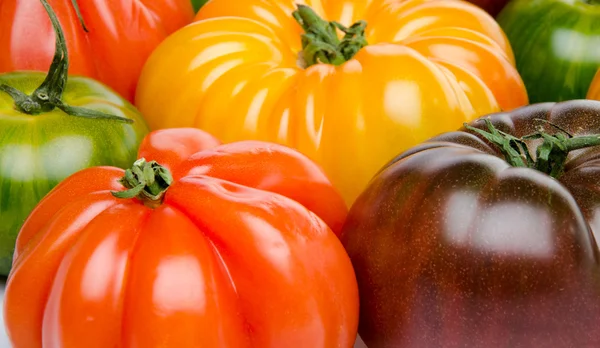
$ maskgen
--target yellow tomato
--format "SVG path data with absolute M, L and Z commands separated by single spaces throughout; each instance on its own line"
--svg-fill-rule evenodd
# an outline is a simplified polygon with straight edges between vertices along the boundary
M 506 37 L 494 19 L 477 7 L 466 2 L 450 0 L 318 0 L 306 1 L 284 0 L 244 0 L 232 4 L 232 0 L 212 0 L 201 9 L 193 23 L 170 36 L 154 52 L 144 66 L 135 102 L 153 129 L 173 127 L 199 127 L 226 141 L 249 139 L 272 141 L 295 147 L 319 163 L 343 194 L 347 203 L 351 204 L 377 170 L 402 150 L 439 133 L 455 129 L 476 117 L 503 109 L 508 110 L 527 104 L 527 95 L 521 79 L 514 66 L 514 57 Z M 350 37 L 348 47 L 358 48 L 358 53 L 337 61 L 323 57 L 338 57 L 343 50 L 338 41 L 344 34 L 339 28 L 333 40 L 318 34 L 332 25 L 309 14 L 311 8 L 322 18 L 335 21 L 359 31 Z M 301 39 L 310 20 L 318 22 L 323 27 L 309 26 L 304 41 L 313 44 L 305 47 Z M 310 7 L 296 7 L 297 1 Z M 364 32 L 360 31 L 361 23 L 366 25 Z M 358 45 L 365 38 L 367 46 Z

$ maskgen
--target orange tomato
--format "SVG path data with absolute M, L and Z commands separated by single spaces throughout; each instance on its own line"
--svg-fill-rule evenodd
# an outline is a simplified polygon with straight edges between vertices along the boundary
M 592 81 L 587 94 L 586 99 L 600 100 L 600 68 L 596 73 Z
M 220 145 L 216 139 L 196 129 L 170 129 L 151 133 L 143 143 L 139 152 L 148 160 L 135 162 L 133 173 L 112 167 L 95 167 L 78 172 L 64 181 L 42 200 L 24 224 L 17 242 L 14 266 L 9 277 L 5 295 L 5 326 L 14 347 L 102 347 L 353 347 L 358 323 L 358 297 L 356 281 L 350 261 L 334 231 L 339 233 L 347 212 L 343 201 L 318 166 L 296 151 L 279 145 L 253 141 Z
M 72 0 L 47 0 L 54 10 L 64 29 L 70 60 L 69 74 L 91 77 L 108 85 L 129 101 L 133 100 L 138 79 L 143 65 L 154 48 L 171 33 L 192 21 L 194 14 L 190 0 L 81 0 L 77 1 L 87 32 L 82 27 Z M 55 37 L 49 18 L 39 0 L 0 0 L 0 73 L 21 70 L 47 71 L 53 58 Z
M 212 0 L 201 9 L 193 23 L 171 35 L 152 54 L 143 69 L 135 102 L 153 129 L 188 126 L 204 129 L 224 140 L 259 139 L 285 144 L 296 148 L 320 164 L 350 204 L 378 169 L 399 152 L 441 132 L 459 128 L 465 121 L 503 109 L 508 110 L 527 104 L 527 95 L 521 79 L 514 66 L 514 57 L 507 38 L 492 17 L 476 6 L 463 1 L 395 0 L 244 0 L 232 4 L 230 0 Z M 339 22 L 348 28 L 352 23 L 366 22 L 366 29 L 351 40 L 353 48 L 363 37 L 368 44 L 340 64 L 321 59 L 315 62 L 306 59 L 313 51 L 302 44 L 301 36 L 305 31 L 293 15 L 296 1 L 308 5 L 320 16 Z M 322 44 L 321 57 L 328 51 L 342 46 Z M 343 33 L 337 29 L 337 41 Z M 313 27 L 308 35 L 316 35 Z

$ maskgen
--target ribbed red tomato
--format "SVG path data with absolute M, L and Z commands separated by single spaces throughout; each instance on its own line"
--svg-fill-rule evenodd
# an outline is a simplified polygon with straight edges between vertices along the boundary
M 5 324 L 14 347 L 183 347 L 353 347 L 358 323 L 358 290 L 350 260 L 334 231 L 339 232 L 347 211 L 341 196 L 332 186 L 319 167 L 295 150 L 275 144 L 249 141 L 219 145 L 217 140 L 196 129 L 170 129 L 151 133 L 143 142 L 140 152 L 147 160 L 137 160 L 130 172 L 112 167 L 95 167 L 78 172 L 61 183 L 38 205 L 23 226 L 17 243 L 14 266 L 9 277 L 5 300 Z
M 101 81 L 114 89 L 122 96 L 132 102 L 141 69 L 147 58 L 157 45 L 173 32 L 192 21 L 194 13 L 190 0 L 89 0 L 74 2 L 70 0 L 48 0 L 64 29 L 71 63 L 70 73 L 74 75 L 83 75 Z M 31 70 L 46 71 L 54 54 L 54 32 L 47 15 L 39 0 L 1 0 L 0 6 L 0 73 L 18 70 Z M 74 4 L 78 4 L 81 15 L 88 31 L 86 32 L 79 21 Z

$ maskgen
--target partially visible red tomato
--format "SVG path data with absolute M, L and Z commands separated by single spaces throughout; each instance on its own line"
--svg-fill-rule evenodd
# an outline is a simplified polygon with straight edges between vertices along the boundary
M 100 81 L 116 90 L 120 94 L 132 102 L 141 69 L 147 58 L 157 45 L 171 33 L 192 21 L 194 13 L 191 2 L 187 0 L 79 0 L 78 4 L 88 32 L 84 31 L 71 0 L 48 0 L 57 15 L 65 32 L 71 64 L 69 72 L 73 75 L 84 75 Z M 54 53 L 55 35 L 47 15 L 39 0 L 1 0 L 0 6 L 0 73 L 21 70 L 47 71 Z
M 143 142 L 140 152 L 148 161 L 136 161 L 131 172 L 112 167 L 94 167 L 78 172 L 64 181 L 42 200 L 23 225 L 17 242 L 14 266 L 9 277 L 5 300 L 5 322 L 13 347 L 80 347 L 93 348 L 122 347 L 224 347 L 351 348 L 356 338 L 358 319 L 358 290 L 351 262 L 335 232 L 339 232 L 347 212 L 342 198 L 317 165 L 296 151 L 280 145 L 251 141 L 220 145 L 216 139 L 196 129 L 169 129 L 152 133 Z

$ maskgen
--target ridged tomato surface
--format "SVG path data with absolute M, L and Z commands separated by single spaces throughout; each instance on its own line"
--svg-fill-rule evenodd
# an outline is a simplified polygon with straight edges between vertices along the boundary
M 225 141 L 257 139 L 282 143 L 296 148 L 320 164 L 337 187 L 341 189 L 347 203 L 351 203 L 378 169 L 399 151 L 442 132 L 456 129 L 465 121 L 500 109 L 509 110 L 527 103 L 525 88 L 515 68 L 511 48 L 503 32 L 491 16 L 474 5 L 463 1 L 387 0 L 330 0 L 326 1 L 256 0 L 238 1 L 233 6 L 231 0 L 212 0 L 200 10 L 194 23 L 174 33 L 154 51 L 143 70 L 135 102 L 153 129 L 172 127 L 198 127 L 214 134 Z M 359 20 L 367 21 L 365 35 L 368 45 L 345 63 L 337 66 L 319 63 L 306 68 L 301 58 L 303 29 L 292 16 L 297 3 L 307 4 L 324 19 L 338 21 L 347 26 Z

